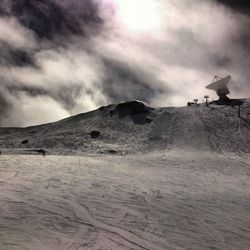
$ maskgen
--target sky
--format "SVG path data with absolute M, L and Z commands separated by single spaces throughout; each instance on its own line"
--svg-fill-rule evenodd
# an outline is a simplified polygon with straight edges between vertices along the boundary
M 197 98 L 202 103 L 204 95 L 210 95 L 210 100 L 218 98 L 213 92 L 204 88 L 212 81 L 214 75 L 223 76 L 231 75 L 232 79 L 230 83 L 231 97 L 250 97 L 250 5 L 249 1 L 217 0 L 46 0 L 0 0 L 0 126 L 27 126 L 51 122 L 76 114 L 89 111 L 104 105 L 135 99 L 147 102 L 150 106 L 185 106 L 187 102 Z

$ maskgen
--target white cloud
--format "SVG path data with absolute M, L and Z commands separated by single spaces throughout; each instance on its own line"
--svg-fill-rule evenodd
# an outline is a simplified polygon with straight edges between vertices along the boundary
M 10 18 L 6 18 L 0 17 L 0 41 L 5 43 L 15 48 L 25 48 L 34 49 L 36 45 L 35 37 L 33 32 L 27 29 L 21 25 L 20 24 L 16 19 L 12 17 Z
M 21 127 L 43 124 L 41 123 L 53 122 L 67 117 L 71 114 L 65 110 L 63 106 L 62 106 L 57 102 L 51 98 L 47 96 L 32 97 L 24 94 L 18 94 L 18 102 L 15 102 L 12 110 L 4 120 L 3 126 L 23 126 Z M 12 118 L 15 117 L 15 119 Z

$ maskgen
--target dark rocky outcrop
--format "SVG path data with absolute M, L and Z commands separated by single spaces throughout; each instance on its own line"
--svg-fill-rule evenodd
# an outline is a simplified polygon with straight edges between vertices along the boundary
M 101 134 L 101 132 L 99 131 L 91 131 L 90 135 L 92 139 L 97 139 Z
M 36 152 L 44 156 L 46 156 L 46 151 L 42 149 L 38 150 L 36 150 Z
M 138 101 L 129 101 L 131 102 L 126 102 L 118 104 L 114 109 L 110 111 L 110 115 L 111 117 L 118 113 L 118 115 L 119 118 L 123 118 L 128 116 L 131 117 L 131 118 L 135 124 L 142 124 L 151 123 L 152 121 L 152 119 L 148 116 L 151 112 L 154 109 L 149 107 L 142 102 Z
M 23 140 L 21 143 L 21 144 L 26 145 L 30 142 L 27 140 Z

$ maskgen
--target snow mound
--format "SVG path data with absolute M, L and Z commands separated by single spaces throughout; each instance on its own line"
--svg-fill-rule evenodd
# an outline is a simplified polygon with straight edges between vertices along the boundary
M 47 152 L 69 152 L 70 154 L 78 152 L 99 153 L 107 152 L 111 150 L 122 154 L 135 153 L 164 150 L 187 149 L 217 152 L 250 152 L 250 107 L 247 102 L 243 106 L 241 112 L 241 117 L 238 117 L 238 111 L 237 107 L 227 107 L 214 105 L 210 107 L 200 106 L 173 108 L 152 108 L 140 101 L 130 101 L 117 104 L 109 105 L 87 113 L 77 115 L 54 123 L 25 128 L 0 128 L 0 149 L 10 148 L 11 149 L 46 149 Z M 98 131 L 98 136 L 93 135 L 93 131 Z M 22 141 L 28 141 L 29 143 L 23 145 Z
M 121 103 L 115 106 L 113 110 L 109 111 L 111 116 L 118 115 L 119 118 L 130 117 L 132 117 L 131 118 L 135 124 L 143 124 L 150 123 L 152 120 L 152 118 L 150 118 L 151 111 L 153 111 L 154 110 L 150 107 L 146 106 L 143 102 L 135 101 L 130 101 L 132 102 L 127 102 Z

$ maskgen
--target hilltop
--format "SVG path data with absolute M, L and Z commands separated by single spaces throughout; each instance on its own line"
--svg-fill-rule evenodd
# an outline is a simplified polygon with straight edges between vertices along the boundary
M 100 153 L 110 152 L 115 153 L 134 153 L 161 150 L 184 149 L 193 149 L 197 150 L 223 152 L 250 152 L 250 116 L 250 106 L 248 101 L 243 105 L 241 119 L 237 115 L 237 108 L 218 106 L 214 105 L 209 107 L 202 106 L 183 107 L 153 108 L 140 101 L 132 101 L 122 103 L 109 105 L 90 112 L 81 114 L 53 123 L 24 128 L 0 128 L 0 148 L 5 149 L 32 149 L 43 148 L 49 151 L 57 152 L 70 151 Z

